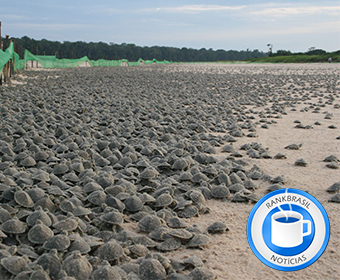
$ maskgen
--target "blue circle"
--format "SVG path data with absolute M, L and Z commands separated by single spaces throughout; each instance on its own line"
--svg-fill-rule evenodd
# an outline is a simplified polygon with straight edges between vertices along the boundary
M 259 200 L 255 205 L 251 211 L 248 218 L 247 227 L 247 236 L 249 245 L 252 250 L 258 259 L 268 266 L 275 269 L 282 271 L 294 271 L 302 269 L 309 266 L 317 260 L 322 254 L 326 248 L 329 240 L 330 230 L 330 226 L 328 216 L 325 210 L 319 201 L 311 195 L 303 191 L 296 189 L 281 189 L 272 192 L 266 195 Z M 281 193 L 295 193 L 304 196 L 313 202 L 318 208 L 322 214 L 325 225 L 325 235 L 324 240 L 320 249 L 309 261 L 303 264 L 297 266 L 291 267 L 285 267 L 277 265 L 272 263 L 266 259 L 259 253 L 254 244 L 252 237 L 251 227 L 253 220 L 255 214 L 259 207 L 269 198 L 273 196 L 277 195 Z
M 307 220 L 311 221 L 311 234 L 303 237 L 303 243 L 298 246 L 290 248 L 285 248 L 274 245 L 271 241 L 271 231 L 272 215 L 276 213 L 282 211 L 277 207 L 276 207 L 270 211 L 264 220 L 262 228 L 262 233 L 264 241 L 269 249 L 276 253 L 280 255 L 289 256 L 293 256 L 299 254 L 304 251 L 309 247 L 313 240 L 315 235 L 315 226 L 314 221 L 309 212 L 302 207 L 297 205 L 291 204 L 291 211 L 299 212 L 303 216 L 303 220 Z M 290 210 L 289 204 L 285 204 L 280 206 L 283 210 L 288 211 Z M 308 231 L 304 229 L 304 232 Z

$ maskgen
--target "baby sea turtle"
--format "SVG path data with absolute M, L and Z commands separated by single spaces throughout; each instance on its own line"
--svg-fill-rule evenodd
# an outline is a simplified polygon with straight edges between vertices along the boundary
M 198 279 L 211 280 L 216 278 L 216 275 L 214 273 L 207 269 L 202 267 L 198 267 L 191 271 L 192 272 L 188 275 L 193 279 Z
M 63 232 L 50 238 L 46 241 L 44 242 L 43 247 L 46 250 L 50 250 L 54 249 L 59 251 L 63 251 L 67 249 L 70 245 L 71 243 L 69 238 L 67 232 Z
M 228 187 L 227 188 L 225 184 L 221 184 L 212 189 L 211 193 L 212 197 L 222 199 L 229 197 L 230 193 L 230 191 Z
M 130 250 L 130 254 L 129 256 L 134 259 L 141 258 L 139 257 L 144 257 L 149 251 L 147 247 L 141 244 L 134 244 L 128 247 L 129 252 Z
M 336 194 L 331 197 L 330 198 L 328 201 L 329 202 L 340 203 L 340 193 L 338 193 Z
M 151 280 L 149 279 L 157 280 L 161 280 L 165 279 L 166 275 L 166 271 L 164 267 L 158 260 L 151 258 L 144 258 L 144 260 L 140 263 L 138 275 L 139 276 L 141 280 Z
M 103 214 L 105 215 L 100 216 L 100 219 L 106 223 L 115 225 L 123 223 L 123 214 L 122 214 L 116 210 L 117 211 L 111 211 L 107 213 Z
M 166 193 L 168 192 L 164 193 L 160 195 L 156 198 L 156 202 L 155 207 L 163 207 L 161 208 L 165 207 L 170 206 L 168 205 L 172 204 L 173 200 L 172 196 L 168 193 Z
M 274 183 L 276 184 L 271 184 L 271 185 L 267 187 L 266 191 L 269 192 L 270 192 L 284 188 L 282 186 L 282 184 L 278 183 Z
M 247 196 L 248 195 L 246 195 L 241 191 L 237 192 L 236 192 L 233 196 L 230 201 L 232 202 L 239 203 L 247 203 L 249 200 Z
M 186 241 L 192 238 L 193 236 L 193 234 L 185 229 L 172 229 L 168 231 L 167 234 L 174 237 L 184 241 Z
M 170 237 L 170 235 L 168 235 L 169 229 L 167 226 L 163 226 L 161 227 L 156 229 L 149 233 L 149 237 L 153 239 L 153 240 L 160 241 L 164 241 L 165 239 Z
M 205 234 L 196 234 L 189 242 L 187 245 L 188 248 L 198 248 L 203 249 L 203 246 L 207 245 L 210 241 L 208 236 Z
M 203 267 L 203 262 L 198 256 L 194 255 L 190 257 L 188 257 L 182 260 L 182 263 L 187 267 L 194 268 L 199 267 Z
M 332 155 L 328 156 L 322 161 L 327 162 L 339 162 L 340 160 L 336 157 L 338 156 Z
M 30 280 L 49 280 L 51 279 L 48 274 L 40 265 L 36 265 L 34 268 L 34 270 L 31 275 L 29 279 Z
M 0 227 L 0 229 L 4 232 L 8 234 L 21 234 L 25 232 L 27 228 L 27 225 L 19 220 L 19 219 L 15 217 L 3 223 Z
M 1 263 L 2 267 L 3 267 L 12 274 L 15 275 L 16 275 L 25 270 L 29 270 L 28 263 L 27 265 L 28 258 L 16 256 L 10 256 L 1 259 Z
M 202 205 L 200 204 L 205 204 L 206 202 L 204 195 L 203 196 L 202 192 L 194 190 L 192 190 L 188 192 L 187 195 L 193 202 L 195 204 Z
M 246 190 L 245 189 L 244 185 L 240 183 L 237 183 L 233 184 L 228 187 L 231 193 L 236 193 L 242 191 Z
M 120 257 L 122 257 L 124 253 L 124 251 L 122 247 L 116 240 L 112 239 L 103 245 L 97 250 L 98 256 L 100 259 L 109 261 L 110 262 L 118 261 Z
M 148 179 L 146 180 L 156 178 L 159 174 L 155 168 L 151 167 L 148 167 L 144 169 L 139 175 L 140 178 L 143 179 Z
M 209 178 L 204 174 L 200 172 L 196 172 L 198 173 L 194 174 L 191 180 L 193 183 L 197 183 L 197 184 L 201 182 L 202 181 L 209 181 Z
M 146 236 L 142 235 L 143 236 L 136 236 L 132 237 L 132 240 L 134 244 L 140 244 L 148 248 L 152 248 L 156 247 L 157 243 L 153 241 L 153 240 Z
M 181 241 L 177 238 L 171 237 L 169 238 L 168 238 L 164 241 L 156 246 L 157 249 L 164 252 L 172 251 L 177 250 L 181 245 Z
M 82 236 L 77 236 L 72 242 L 71 246 L 68 249 L 69 252 L 78 251 L 82 254 L 86 254 L 91 251 L 91 247 L 89 245 Z
M 14 194 L 14 198 L 15 202 L 19 204 L 21 206 L 28 208 L 32 208 L 34 205 L 34 203 L 30 196 L 24 191 L 19 188 L 19 186 L 16 190 L 16 192 Z
M 162 220 L 158 217 L 155 215 L 148 215 L 143 218 L 138 222 L 138 226 L 141 231 L 147 232 L 151 232 L 156 229 L 162 226 Z
M 286 159 L 287 158 L 285 154 L 283 153 L 277 153 L 274 157 L 274 159 Z
M 338 169 L 340 168 L 340 164 L 338 162 L 332 161 L 333 162 L 328 162 L 326 165 L 327 168 L 334 169 Z
M 294 150 L 299 150 L 302 146 L 302 144 L 291 144 L 289 145 L 283 148 L 287 149 Z
M 208 227 L 207 229 L 208 233 L 222 233 L 226 231 L 228 231 L 228 229 L 224 221 L 223 222 L 221 221 L 217 221 L 215 222 L 209 226 Z
M 326 191 L 331 193 L 335 192 L 339 192 L 340 190 L 340 182 L 337 182 L 333 184 L 328 188 L 327 189 Z
M 35 244 L 42 244 L 54 235 L 53 231 L 48 227 L 40 220 L 37 220 L 36 224 L 28 231 L 28 237 L 29 241 Z
M 93 273 L 91 279 L 94 280 L 120 280 L 122 279 L 120 274 L 117 268 L 109 265 L 99 266 Z
M 58 277 L 58 275 L 61 269 L 62 265 L 61 266 L 61 261 L 58 255 L 57 250 L 53 249 L 48 253 L 46 253 L 40 256 L 37 261 L 37 264 L 42 266 L 45 271 L 49 271 L 49 275 L 52 280 L 60 279 Z
M 178 217 L 183 218 L 189 218 L 200 215 L 199 214 L 199 209 L 198 207 L 194 205 L 189 205 L 191 206 L 187 206 L 183 209 L 178 211 L 177 213 Z
M 48 214 L 44 211 L 42 209 L 40 206 L 38 206 L 35 211 L 28 216 L 26 220 L 28 226 L 33 227 L 36 223 L 39 220 L 43 222 L 47 227 L 50 227 L 52 225 L 52 221 Z
M 284 175 L 281 175 L 277 176 L 271 179 L 270 182 L 274 184 L 278 184 L 277 183 L 281 184 L 285 184 L 287 181 L 287 180 Z
M 299 166 L 306 167 L 307 166 L 307 162 L 302 158 L 298 159 L 297 159 L 294 164 L 295 166 Z
M 54 228 L 60 231 L 74 231 L 78 226 L 78 222 L 74 217 L 70 217 L 53 224 L 53 226 Z
M 172 166 L 173 169 L 176 170 L 182 170 L 188 167 L 189 166 L 189 162 L 185 159 L 184 158 L 180 158 L 176 160 Z
M 139 197 L 136 195 L 134 194 L 130 196 L 124 201 L 125 207 L 125 209 L 130 212 L 135 212 L 140 211 L 143 207 L 143 203 Z
M 184 228 L 188 227 L 188 224 L 183 220 L 177 217 L 173 217 L 167 220 L 167 225 L 172 228 Z
M 63 268 L 69 276 L 74 276 L 77 280 L 90 279 L 93 270 L 91 265 L 87 259 L 81 255 L 79 251 L 75 251 L 64 260 L 63 264 Z

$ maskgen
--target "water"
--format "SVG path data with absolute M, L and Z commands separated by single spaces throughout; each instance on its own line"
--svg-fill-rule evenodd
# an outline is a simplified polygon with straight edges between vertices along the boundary
M 294 217 L 287 217 L 289 218 L 285 217 L 281 217 L 276 219 L 277 222 L 286 223 L 293 223 L 299 221 L 299 219 Z

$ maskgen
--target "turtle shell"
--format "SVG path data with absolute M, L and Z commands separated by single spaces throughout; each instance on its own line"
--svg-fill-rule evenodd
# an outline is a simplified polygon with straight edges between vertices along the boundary
M 15 275 L 16 275 L 23 271 L 28 269 L 28 265 L 26 260 L 24 257 L 14 256 L 10 256 L 1 259 L 1 264 L 6 270 Z
M 19 204 L 21 206 L 28 208 L 30 208 L 34 207 L 34 203 L 31 197 L 24 191 L 20 189 L 14 193 L 14 198 L 15 202 Z
M 225 184 L 220 184 L 222 185 L 219 185 L 212 189 L 211 194 L 214 198 L 226 198 L 230 195 L 230 191 L 228 187 L 227 188 Z
M 170 205 L 173 201 L 173 200 L 172 196 L 168 193 L 164 193 L 160 195 L 156 198 L 156 202 L 155 206 L 158 207 L 165 207 Z
M 54 224 L 53 223 L 53 227 L 61 231 L 71 231 L 75 230 L 78 226 L 78 221 L 74 218 L 70 217 L 60 221 Z
M 40 220 L 45 224 L 45 225 L 49 227 L 52 225 L 52 221 L 49 216 L 45 211 L 43 211 L 41 207 L 37 207 L 37 209 L 27 217 L 26 221 L 28 226 L 29 226 L 33 227 L 39 219 Z
M 192 238 L 193 236 L 193 234 L 185 229 L 181 229 L 182 228 L 178 229 L 172 229 L 167 232 L 168 235 L 172 236 L 181 240 L 188 240 Z
M 216 275 L 214 273 L 207 269 L 202 267 L 198 267 L 191 271 L 192 272 L 188 275 L 193 279 L 198 279 L 211 280 L 216 278 Z
M 204 234 L 196 234 L 189 242 L 187 245 L 188 248 L 199 247 L 201 247 L 208 244 L 209 242 L 210 241 L 208 236 Z
M 139 272 L 138 275 L 141 280 L 160 279 L 158 280 L 165 279 L 166 275 L 166 271 L 164 267 L 158 260 L 150 258 L 146 259 L 146 257 L 140 264 L 139 268 Z
M 340 191 L 340 182 L 337 182 L 333 184 L 328 188 L 327 189 L 326 191 L 331 193 Z
M 123 249 L 120 244 L 116 241 L 112 239 L 113 240 L 111 240 L 100 247 L 97 251 L 98 255 L 100 259 L 110 261 L 114 261 L 118 259 L 122 256 L 124 252 Z
M 92 266 L 86 258 L 81 256 L 80 252 L 79 251 L 75 251 L 65 259 L 63 263 L 62 268 L 66 271 L 67 275 L 75 277 L 77 280 L 86 279 L 90 279 L 93 270 Z
M 140 198 L 136 195 L 131 195 L 124 201 L 125 207 L 127 211 L 134 212 L 140 211 L 143 207 L 143 203 Z
M 10 234 L 20 234 L 25 232 L 27 228 L 27 225 L 24 223 L 20 221 L 15 217 L 3 223 L 0 228 L 3 232 Z
M 106 266 L 101 266 L 94 271 L 92 275 L 92 280 L 120 280 L 122 279 L 120 274 L 117 268 L 109 265 L 104 265 Z
M 66 233 L 62 233 L 49 238 L 48 240 L 44 242 L 43 247 L 44 249 L 49 250 L 55 249 L 59 251 L 63 251 L 67 249 L 70 245 L 71 243 L 69 238 Z
M 219 221 L 217 221 L 212 224 L 208 226 L 207 231 L 210 233 L 219 233 L 223 232 L 227 230 L 227 227 L 224 221 L 223 222 Z
M 188 227 L 188 224 L 183 220 L 178 217 L 173 217 L 167 220 L 167 222 L 168 226 L 172 228 L 184 228 Z
M 150 215 L 143 217 L 138 223 L 138 225 L 139 229 L 145 232 L 151 232 L 156 229 L 160 227 L 161 227 L 162 223 L 161 219 L 155 215 Z
M 117 211 L 112 211 L 110 212 L 103 214 L 105 215 L 100 216 L 100 219 L 106 223 L 113 224 L 119 224 L 123 223 L 124 219 L 123 218 L 123 214 Z
M 31 228 L 28 233 L 28 237 L 29 241 L 35 244 L 42 244 L 50 238 L 54 236 L 54 234 L 52 230 L 44 224 L 41 220 L 37 220 L 36 225 Z
M 157 249 L 164 252 L 171 251 L 173 251 L 179 249 L 181 245 L 181 241 L 177 238 L 172 237 L 168 238 L 164 241 L 156 246 Z

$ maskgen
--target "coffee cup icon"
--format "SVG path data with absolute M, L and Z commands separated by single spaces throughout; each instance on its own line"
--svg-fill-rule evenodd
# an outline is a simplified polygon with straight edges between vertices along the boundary
M 303 216 L 299 213 L 294 211 L 281 211 L 272 215 L 271 222 L 271 242 L 275 245 L 281 247 L 287 248 L 299 246 L 303 243 L 303 237 L 311 234 L 311 221 L 307 220 L 303 220 Z M 307 224 L 307 232 L 303 232 L 303 224 Z

